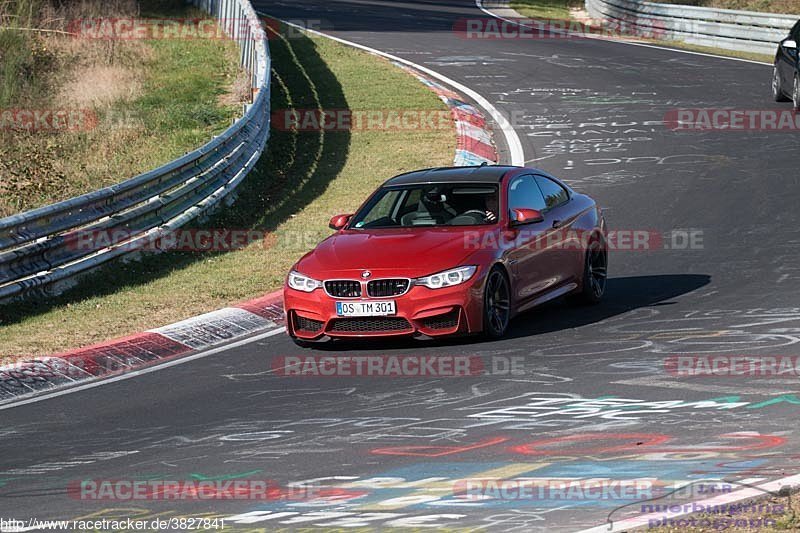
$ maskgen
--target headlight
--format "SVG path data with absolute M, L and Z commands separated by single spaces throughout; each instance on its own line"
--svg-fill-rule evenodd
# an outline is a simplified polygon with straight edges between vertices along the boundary
M 303 275 L 295 271 L 290 271 L 288 278 L 288 285 L 293 289 L 305 292 L 311 292 L 318 288 L 322 288 L 322 283 L 318 281 Z
M 418 278 L 414 280 L 414 285 L 422 285 L 432 289 L 436 289 L 446 287 L 457 285 L 466 282 L 473 276 L 477 269 L 477 266 L 465 266 L 437 273 L 426 277 Z

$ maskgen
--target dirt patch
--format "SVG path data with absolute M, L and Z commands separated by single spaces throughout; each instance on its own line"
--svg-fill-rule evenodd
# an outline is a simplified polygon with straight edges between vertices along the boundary
M 88 107 L 100 108 L 109 106 L 119 100 L 132 100 L 141 94 L 141 73 L 129 67 L 109 65 L 92 65 L 76 68 L 71 72 L 72 78 L 63 85 L 58 95 L 58 99 L 68 105 L 81 108 Z
M 95 39 L 67 34 L 83 19 L 155 17 L 203 18 L 208 15 L 186 6 L 184 0 L 142 1 L 146 14 L 140 14 L 139 2 L 131 0 L 0 0 L 0 23 L 15 24 L 0 32 L 0 217 L 48 204 L 119 182 L 164 163 L 202 145 L 230 124 L 248 93 L 247 76 L 238 69 L 238 47 L 231 41 L 132 40 Z M 81 120 L 69 122 L 67 128 L 55 121 L 32 122 L 31 112 L 81 116 Z M 19 10 L 29 14 L 20 18 Z
M 240 68 L 237 73 L 233 78 L 225 93 L 221 94 L 218 101 L 220 105 L 227 106 L 234 105 L 238 106 L 250 102 L 252 94 L 251 83 L 251 78 L 250 74 Z

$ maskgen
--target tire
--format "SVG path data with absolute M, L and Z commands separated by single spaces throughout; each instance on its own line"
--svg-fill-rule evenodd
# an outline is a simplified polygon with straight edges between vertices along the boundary
M 495 266 L 489 272 L 485 285 L 483 303 L 483 336 L 489 339 L 497 339 L 503 337 L 507 331 L 510 318 L 510 285 L 507 276 L 502 268 Z
M 573 302 L 584 305 L 593 305 L 598 304 L 602 300 L 606 290 L 608 256 L 607 247 L 602 239 L 596 238 L 590 242 L 585 256 L 581 291 L 575 294 L 571 299 Z
M 795 74 L 792 93 L 793 109 L 795 113 L 800 113 L 800 74 Z
M 773 97 L 776 102 L 785 102 L 790 100 L 783 91 L 782 84 L 780 78 L 779 70 L 776 64 L 773 69 L 772 87 L 772 91 Z

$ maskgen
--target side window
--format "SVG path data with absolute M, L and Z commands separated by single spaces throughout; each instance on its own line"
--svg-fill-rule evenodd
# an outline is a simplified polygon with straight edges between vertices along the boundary
M 800 21 L 797 22 L 790 32 L 789 37 L 795 40 L 796 40 L 800 39 Z
M 508 204 L 509 210 L 517 208 L 522 208 L 535 209 L 541 211 L 546 208 L 546 203 L 541 191 L 532 175 L 525 175 L 514 178 L 510 183 L 508 189 Z
M 569 200 L 569 194 L 562 186 L 550 179 L 543 176 L 536 176 L 535 179 L 545 200 L 546 206 L 549 209 L 559 206 Z

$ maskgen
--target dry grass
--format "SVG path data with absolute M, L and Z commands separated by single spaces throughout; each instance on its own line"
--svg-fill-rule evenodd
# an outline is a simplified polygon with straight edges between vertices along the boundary
M 251 101 L 252 97 L 251 78 L 250 74 L 241 69 L 233 78 L 228 91 L 221 95 L 219 99 L 220 105 L 227 106 L 237 106 Z
M 70 107 L 84 108 L 88 107 L 109 109 L 115 102 L 121 100 L 131 101 L 141 94 L 141 85 L 142 73 L 131 67 L 126 67 L 111 65 L 88 65 L 75 68 L 71 71 L 72 77 L 60 89 L 57 100 Z
M 83 18 L 112 17 L 132 17 L 139 16 L 141 12 L 140 5 L 137 0 L 53 0 L 40 2 L 39 21 L 41 26 L 50 29 L 59 29 L 63 30 L 69 27 L 69 22 L 76 19 Z
M 0 108 L 50 110 L 82 110 L 99 119 L 91 127 L 78 131 L 0 131 L 0 217 L 65 199 L 118 182 L 155 167 L 207 142 L 212 136 L 228 126 L 240 108 L 245 94 L 236 44 L 230 41 L 188 41 L 94 40 L 47 32 L 0 31 L 0 75 Z M 140 16 L 140 3 L 133 0 L 79 0 L 74 2 L 58 0 L 0 0 L 0 19 L 19 22 L 18 26 L 58 31 L 69 29 L 74 20 L 83 18 Z M 147 0 L 148 16 L 200 17 L 200 13 L 185 8 L 180 0 L 161 2 Z M 20 10 L 31 13 L 27 18 L 10 16 Z

